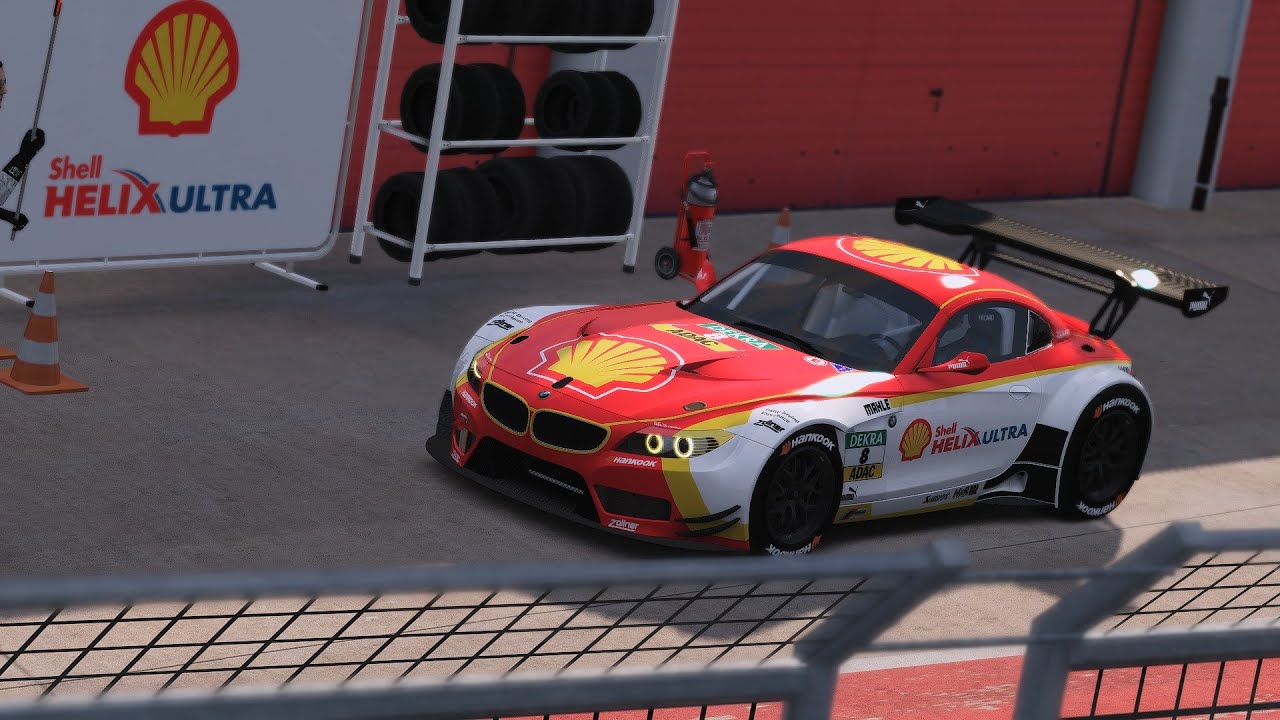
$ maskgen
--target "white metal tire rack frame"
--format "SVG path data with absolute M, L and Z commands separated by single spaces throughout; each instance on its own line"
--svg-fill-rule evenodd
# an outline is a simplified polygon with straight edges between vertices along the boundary
M 408 17 L 399 13 L 402 0 L 388 0 L 351 248 L 351 263 L 360 264 L 367 234 L 413 250 L 409 275 L 409 285 L 420 286 L 427 252 L 456 251 L 626 243 L 623 272 L 634 273 L 643 221 L 680 0 L 671 0 L 660 23 L 661 32 L 644 36 L 586 36 L 464 35 L 459 33 L 465 0 L 451 2 L 430 139 L 405 132 L 400 121 L 383 119 L 397 26 L 409 23 Z M 594 44 L 655 44 L 659 47 L 654 88 L 644 103 L 640 134 L 630 138 L 546 138 L 503 140 L 445 141 L 442 136 L 459 45 L 491 43 L 511 45 Z M 510 148 L 562 146 L 627 145 L 644 145 L 633 191 L 634 204 L 628 232 L 615 236 L 526 239 L 439 244 L 430 242 L 428 235 L 442 150 L 503 146 Z M 411 242 L 376 229 L 370 219 L 373 186 L 382 132 L 429 147 L 415 239 Z M 525 126 L 534 125 L 534 120 L 526 117 Z

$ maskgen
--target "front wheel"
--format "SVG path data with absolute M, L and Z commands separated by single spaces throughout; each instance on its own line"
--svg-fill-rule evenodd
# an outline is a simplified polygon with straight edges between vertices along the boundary
M 1096 396 L 1086 407 L 1079 418 L 1072 434 L 1063 466 L 1058 502 L 1059 510 L 1071 517 L 1089 519 L 1105 516 L 1119 506 L 1137 479 L 1144 460 L 1150 434 L 1150 409 L 1144 397 L 1134 389 L 1123 386 L 1108 389 Z
M 757 483 L 753 498 L 750 531 L 753 550 L 776 555 L 809 553 L 817 546 L 823 533 L 833 520 L 838 500 L 839 482 L 839 467 L 835 457 L 835 439 L 824 431 L 807 430 L 785 441 L 766 465 Z

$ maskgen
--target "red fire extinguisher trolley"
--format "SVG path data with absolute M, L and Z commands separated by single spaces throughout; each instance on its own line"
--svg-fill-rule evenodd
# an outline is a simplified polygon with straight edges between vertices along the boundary
M 673 246 L 661 248 L 655 256 L 655 268 L 658 275 L 665 280 L 683 277 L 692 281 L 700 293 L 715 283 L 715 271 L 709 257 L 713 222 L 719 198 L 713 163 L 708 151 L 687 152 L 683 165 L 684 186 L 679 191 L 680 202 L 677 218 Z

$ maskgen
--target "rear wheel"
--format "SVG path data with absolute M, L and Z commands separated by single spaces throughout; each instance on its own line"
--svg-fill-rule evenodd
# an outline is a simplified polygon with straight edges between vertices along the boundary
M 1067 448 L 1058 500 L 1059 510 L 1071 517 L 1091 519 L 1109 514 L 1122 502 L 1136 480 L 1144 460 L 1150 433 L 1150 409 L 1144 397 L 1134 389 L 1122 386 L 1106 390 L 1091 401 L 1079 417 Z
M 839 482 L 834 437 L 823 430 L 807 429 L 783 443 L 761 473 L 753 496 L 750 529 L 752 550 L 772 554 L 807 554 L 817 546 L 823 533 L 833 520 L 838 500 Z

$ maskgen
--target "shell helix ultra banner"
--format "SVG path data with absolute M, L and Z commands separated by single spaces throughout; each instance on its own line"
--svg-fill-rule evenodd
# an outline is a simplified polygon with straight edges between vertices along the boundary
M 324 246 L 330 233 L 364 2 L 349 0 L 62 0 L 54 36 L 54 0 L 0 0 L 0 157 L 8 190 L 0 205 L 0 268 L 61 261 L 139 259 L 206 254 L 314 250 Z M 48 74 L 36 133 L 32 132 L 42 80 Z

